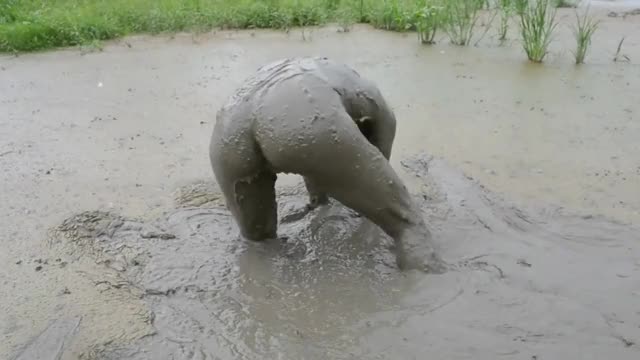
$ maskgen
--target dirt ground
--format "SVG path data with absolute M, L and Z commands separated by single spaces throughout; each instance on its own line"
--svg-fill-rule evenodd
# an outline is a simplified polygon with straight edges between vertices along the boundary
M 595 10 L 602 21 L 585 65 L 573 66 L 572 10 L 560 11 L 561 24 L 545 65 L 529 64 L 516 40 L 500 45 L 492 29 L 477 46 L 462 48 L 447 45 L 421 46 L 413 34 L 396 34 L 358 25 L 345 34 L 332 27 L 290 31 L 236 31 L 166 37 L 132 37 L 110 43 L 101 51 L 67 50 L 0 58 L 0 252 L 0 359 L 21 359 L 322 359 L 326 358 L 411 359 L 429 355 L 437 359 L 602 359 L 637 359 L 640 354 L 640 136 L 640 16 L 619 5 L 601 1 Z M 377 83 L 396 113 L 399 127 L 392 162 L 422 206 L 443 256 L 464 266 L 438 277 L 396 271 L 386 239 L 377 229 L 337 204 L 298 217 L 306 198 L 297 176 L 279 177 L 281 232 L 289 242 L 259 245 L 240 243 L 212 178 L 207 149 L 216 110 L 239 83 L 261 65 L 280 57 L 319 54 L 346 62 Z M 625 37 L 618 61 L 613 61 L 619 41 Z

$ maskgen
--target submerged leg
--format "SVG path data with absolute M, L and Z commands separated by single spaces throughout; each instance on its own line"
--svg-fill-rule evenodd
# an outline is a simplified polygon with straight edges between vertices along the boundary
M 234 141 L 230 142 L 223 139 L 222 130 L 214 131 L 210 145 L 210 160 L 215 177 L 221 189 L 227 205 L 237 224 L 243 237 L 250 240 L 258 241 L 277 237 L 277 207 L 275 191 L 276 174 L 266 166 L 266 161 L 255 145 L 255 141 L 250 134 L 240 134 L 234 137 Z
M 340 154 L 351 161 L 355 166 L 342 168 L 339 174 L 333 174 L 322 186 L 329 195 L 343 204 L 361 214 L 377 225 L 386 233 L 394 239 L 397 249 L 397 262 L 400 267 L 406 269 L 421 269 L 426 271 L 438 273 L 444 270 L 442 261 L 437 255 L 433 246 L 431 234 L 423 220 L 421 211 L 414 203 L 408 191 L 387 160 L 368 142 L 364 141 L 359 144 L 359 148 L 352 151 L 341 151 Z M 366 151 L 367 157 L 362 153 L 362 149 L 368 147 L 374 148 Z M 352 156 L 359 151 L 361 156 Z M 343 180 L 334 181 L 337 177 Z M 324 179 L 326 174 L 319 176 Z
M 233 195 L 235 198 L 236 218 L 242 234 L 246 239 L 257 241 L 268 239 L 272 239 L 277 237 L 277 207 L 275 189 L 276 175 L 269 172 L 261 172 L 253 177 L 236 181 L 233 187 Z
M 277 237 L 277 207 L 275 189 L 276 175 L 267 171 L 243 178 L 226 178 L 218 181 L 226 201 L 227 206 L 234 218 L 240 230 L 242 236 L 247 239 L 255 241 L 259 241 L 267 239 L 272 239 Z

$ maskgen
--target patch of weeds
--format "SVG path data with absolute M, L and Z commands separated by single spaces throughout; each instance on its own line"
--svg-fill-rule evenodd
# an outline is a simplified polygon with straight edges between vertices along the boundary
M 343 1 L 339 0 L 323 0 L 323 4 L 322 4 L 325 9 L 331 11 L 336 11 L 340 6 Z
M 420 41 L 424 44 L 434 44 L 437 31 L 442 25 L 443 15 L 443 6 L 438 1 L 432 0 L 426 0 L 423 5 L 423 7 L 416 11 L 414 23 Z
M 368 22 L 367 11 L 367 4 L 369 3 L 365 3 L 365 0 L 355 0 L 356 2 L 357 8 L 357 12 L 359 16 L 359 22 L 364 23 L 364 22 Z
M 530 61 L 541 63 L 548 52 L 548 47 L 551 41 L 553 32 L 558 25 L 555 19 L 556 11 L 551 5 L 550 0 L 516 0 L 517 8 L 520 19 L 520 27 L 523 47 L 527 56 Z
M 19 0 L 0 0 L 0 24 L 6 24 L 14 22 L 20 17 L 18 13 L 19 9 L 18 4 Z
M 103 50 L 103 45 L 102 41 L 95 39 L 91 40 L 86 44 L 82 44 L 80 48 L 82 54 L 86 54 L 96 52 L 102 52 Z
M 335 10 L 334 15 L 340 28 L 340 32 L 349 32 L 352 26 L 358 21 L 359 15 L 355 12 L 353 8 L 345 6 L 343 6 Z
M 410 8 L 417 4 L 399 0 L 382 0 L 379 4 L 372 9 L 370 19 L 371 24 L 375 27 L 386 30 L 401 31 L 406 31 L 414 29 L 414 10 Z
M 576 64 L 583 64 L 588 48 L 591 43 L 591 37 L 596 30 L 599 24 L 600 23 L 588 15 L 588 7 L 581 18 L 576 11 L 576 24 L 574 28 L 574 33 L 576 40 L 576 49 L 574 53 Z
M 329 18 L 328 13 L 324 11 L 313 2 L 311 1 L 298 0 L 291 11 L 293 16 L 293 22 L 294 26 L 313 26 L 322 24 L 326 22 Z
M 506 41 L 509 27 L 509 22 L 515 10 L 514 1 L 516 0 L 498 0 L 498 5 L 500 13 L 500 21 L 498 33 L 498 37 L 500 41 Z
M 471 41 L 475 27 L 479 18 L 479 11 L 484 7 L 484 0 L 444 0 L 443 19 L 444 29 L 453 44 L 463 46 L 468 45 Z

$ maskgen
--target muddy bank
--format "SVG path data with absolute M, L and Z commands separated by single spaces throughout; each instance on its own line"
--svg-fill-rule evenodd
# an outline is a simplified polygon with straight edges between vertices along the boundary
M 640 109 L 639 16 L 609 17 L 606 7 L 586 65 L 574 68 L 570 57 L 572 12 L 560 12 L 563 22 L 546 65 L 537 66 L 527 63 L 517 41 L 499 45 L 491 31 L 479 47 L 419 46 L 414 34 L 392 34 L 358 26 L 348 33 L 337 33 L 335 28 L 300 32 L 227 32 L 214 35 L 128 38 L 108 45 L 102 52 L 82 54 L 73 50 L 0 59 L 0 125 L 0 265 L 0 358 L 11 358 L 51 328 L 74 335 L 64 345 L 63 359 L 146 355 L 135 351 L 145 347 L 177 352 L 167 327 L 159 319 L 172 319 L 167 296 L 145 293 L 150 283 L 141 281 L 154 272 L 130 275 L 131 269 L 109 267 L 94 253 L 72 252 L 64 246 L 48 246 L 48 230 L 78 212 L 98 210 L 133 220 L 135 225 L 174 224 L 174 196 L 190 199 L 183 207 L 210 207 L 221 199 L 204 185 L 183 186 L 212 178 L 206 152 L 213 116 L 230 91 L 259 66 L 282 56 L 325 55 L 346 62 L 380 84 L 398 116 L 398 135 L 392 163 L 416 195 L 422 192 L 422 185 L 399 162 L 426 149 L 521 208 L 530 210 L 533 226 L 481 205 L 469 205 L 486 225 L 448 218 L 446 223 L 428 209 L 444 206 L 426 202 L 425 214 L 437 227 L 446 257 L 458 260 L 479 254 L 491 253 L 486 262 L 500 267 L 508 280 L 501 280 L 492 266 L 463 270 L 440 277 L 402 277 L 383 261 L 389 253 L 384 246 L 348 241 L 320 250 L 334 272 L 321 272 L 315 263 L 294 265 L 303 274 L 286 275 L 285 244 L 262 257 L 247 255 L 248 249 L 226 250 L 232 241 L 221 235 L 212 254 L 232 254 L 238 261 L 226 280 L 218 273 L 227 263 L 209 265 L 213 274 L 205 280 L 229 285 L 230 290 L 188 305 L 181 292 L 174 311 L 197 312 L 196 305 L 249 294 L 250 302 L 218 307 L 202 316 L 205 336 L 195 322 L 177 328 L 196 339 L 223 336 L 247 339 L 239 349 L 224 348 L 221 354 L 252 353 L 268 346 L 298 355 L 332 351 L 390 358 L 427 351 L 453 358 L 478 350 L 479 358 L 496 358 L 489 344 L 499 344 L 506 356 L 550 354 L 576 357 L 576 349 L 588 349 L 594 357 L 636 358 L 637 326 L 637 284 L 630 283 L 639 258 L 627 223 L 640 221 L 640 173 L 637 114 Z M 330 221 L 325 238 L 374 238 L 375 231 L 335 208 L 341 221 Z M 279 300 L 295 293 L 293 284 L 305 284 L 315 277 L 320 285 L 286 303 L 316 309 L 319 315 L 305 315 L 301 307 L 290 317 L 266 298 L 268 284 L 278 285 L 269 296 Z M 216 290 L 215 286 L 196 277 L 167 275 L 166 284 L 189 283 Z M 458 188 L 446 188 L 453 177 L 437 183 L 448 197 L 473 198 Z M 292 340 L 296 330 L 320 338 L 314 346 Z M 631 61 L 612 62 L 616 45 L 626 35 L 622 51 Z M 553 204 L 569 216 L 546 220 L 551 214 L 538 214 Z M 464 288 L 462 298 L 429 315 L 431 309 L 445 303 Z M 383 259 L 368 260 L 352 246 L 380 254 Z M 297 184 L 298 178 L 279 178 L 280 189 Z M 292 247 L 293 260 L 305 258 L 304 246 Z M 295 224 L 312 224 L 308 217 L 286 225 L 296 235 Z M 192 221 L 206 223 L 217 214 L 204 213 Z M 197 349 L 200 343 L 186 340 L 183 349 Z M 240 274 L 247 274 L 249 285 L 241 289 Z M 347 263 L 360 278 L 345 275 Z M 147 248 L 161 240 L 142 238 Z M 476 291 L 484 296 L 479 301 L 470 296 Z M 527 229 L 518 233 L 509 222 Z M 336 290 L 348 293 L 338 301 Z M 262 331 L 280 332 L 268 338 Z M 342 258 L 330 247 L 344 250 Z M 193 244 L 205 248 L 203 239 Z M 470 313 L 475 307 L 487 312 Z M 468 323 L 457 314 L 469 315 Z M 210 223 L 202 231 L 214 231 Z M 618 226 L 600 216 L 620 222 Z M 247 266 L 240 259 L 253 259 Z

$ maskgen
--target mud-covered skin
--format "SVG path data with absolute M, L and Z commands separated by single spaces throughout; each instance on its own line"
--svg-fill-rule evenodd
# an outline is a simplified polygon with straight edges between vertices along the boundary
M 396 118 L 375 85 L 347 66 L 324 58 L 293 58 L 278 61 L 262 67 L 240 87 L 218 113 L 210 145 L 210 159 L 215 176 L 224 194 L 229 209 L 238 223 L 242 236 L 251 240 L 260 240 L 277 237 L 277 208 L 274 188 L 277 173 L 293 173 L 303 176 L 309 193 L 311 207 L 326 203 L 329 196 L 368 218 L 395 240 L 399 267 L 404 268 L 416 268 L 436 272 L 442 271 L 443 267 L 431 244 L 431 235 L 405 186 L 390 165 L 389 160 L 396 129 Z

